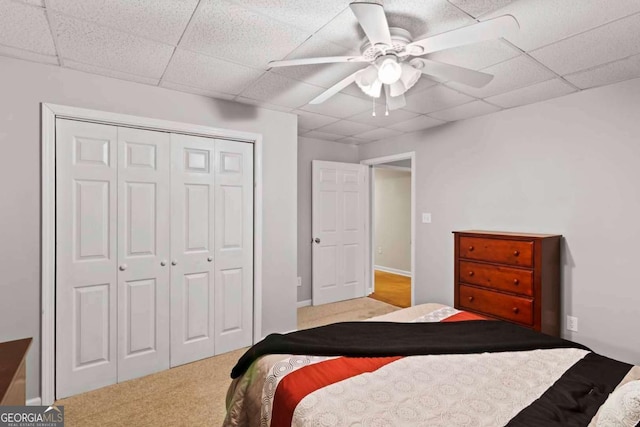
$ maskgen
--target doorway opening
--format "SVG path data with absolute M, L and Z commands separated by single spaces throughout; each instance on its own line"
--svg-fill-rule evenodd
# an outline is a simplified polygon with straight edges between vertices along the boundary
M 369 297 L 403 308 L 414 305 L 414 287 L 413 283 L 414 269 L 414 208 L 415 168 L 414 153 L 403 154 L 366 160 L 361 163 L 369 165 L 370 182 L 369 199 L 367 252 L 369 260 L 368 276 L 367 280 Z

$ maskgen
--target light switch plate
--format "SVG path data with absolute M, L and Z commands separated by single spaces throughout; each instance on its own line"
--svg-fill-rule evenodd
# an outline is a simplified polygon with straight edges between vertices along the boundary
M 422 223 L 431 223 L 431 213 L 422 213 Z
M 567 329 L 570 331 L 574 332 L 578 332 L 578 318 L 573 316 L 567 316 Z
M 301 277 L 297 277 L 297 286 L 300 287 L 302 286 L 302 281 Z

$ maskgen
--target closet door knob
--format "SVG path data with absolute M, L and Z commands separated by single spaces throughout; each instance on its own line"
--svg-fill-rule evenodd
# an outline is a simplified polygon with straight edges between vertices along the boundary
M 178 264 L 177 260 L 172 260 L 171 264 L 174 266 L 176 266 Z
M 316 244 L 320 244 L 321 242 L 320 238 L 315 238 L 314 241 Z
M 161 266 L 166 266 L 167 262 L 166 260 L 162 260 L 160 263 Z
M 119 266 L 119 268 L 121 271 L 125 271 L 127 268 L 128 267 L 127 264 L 123 264 Z
M 212 262 L 213 261 L 213 257 L 212 256 L 208 256 L 207 259 L 208 262 Z

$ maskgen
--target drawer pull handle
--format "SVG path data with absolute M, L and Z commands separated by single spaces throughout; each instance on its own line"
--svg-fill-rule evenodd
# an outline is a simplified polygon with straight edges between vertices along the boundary
M 520 310 L 518 309 L 520 308 L 514 307 L 512 310 L 514 314 L 518 314 Z
M 518 250 L 515 250 L 513 253 L 514 256 L 519 256 L 519 254 L 520 254 Z
M 470 251 L 470 252 L 474 250 L 474 246 L 469 246 L 468 250 Z
M 469 296 L 468 298 L 469 302 L 471 302 L 475 299 L 474 298 L 473 296 Z
M 517 278 L 513 280 L 514 285 L 516 285 L 516 287 L 519 283 L 519 278 L 518 280 Z
M 475 273 L 473 271 L 469 271 L 468 275 L 469 273 L 469 276 L 474 276 Z

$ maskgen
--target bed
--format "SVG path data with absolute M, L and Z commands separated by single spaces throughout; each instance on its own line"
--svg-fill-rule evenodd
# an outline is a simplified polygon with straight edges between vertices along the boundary
M 439 304 L 423 304 L 360 322 L 348 322 L 284 335 L 273 334 L 252 348 L 240 359 L 232 374 L 233 380 L 227 395 L 227 416 L 223 426 L 243 427 L 269 426 L 517 426 L 636 426 L 640 420 L 640 368 L 597 355 L 581 345 L 534 332 L 506 322 L 492 320 Z

